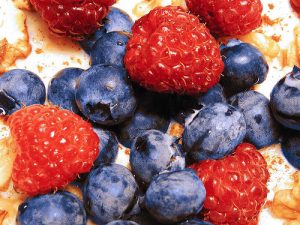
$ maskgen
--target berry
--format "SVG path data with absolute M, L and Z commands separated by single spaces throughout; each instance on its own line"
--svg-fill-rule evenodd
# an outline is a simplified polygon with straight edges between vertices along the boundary
M 90 53 L 91 55 L 91 61 L 92 65 L 103 64 L 115 65 L 124 67 L 123 62 L 127 43 L 129 39 L 128 35 L 120 32 L 111 32 L 103 35 L 93 46 Z
M 114 221 L 107 224 L 105 225 L 140 225 L 132 221 L 124 220 L 116 220 L 118 221 Z
M 192 219 L 188 220 L 177 225 L 214 225 L 210 223 L 202 220 L 196 219 Z
M 12 179 L 16 188 L 30 195 L 43 194 L 63 187 L 76 178 L 78 174 L 88 172 L 91 168 L 98 154 L 99 139 L 92 129 L 92 126 L 77 115 L 67 110 L 63 110 L 53 106 L 33 105 L 22 109 L 16 112 L 9 117 L 8 122 L 12 136 L 16 144 L 17 155 L 13 166 Z
M 242 92 L 233 96 L 229 99 L 229 103 L 234 106 L 238 108 L 242 111 L 245 118 L 246 123 L 247 127 L 246 140 L 253 144 L 258 148 L 261 148 L 273 144 L 278 143 L 280 135 L 280 126 L 274 118 L 271 111 L 268 99 L 263 95 L 255 91 L 245 91 L 247 92 Z
M 291 1 L 291 5 L 297 10 L 295 11 L 300 11 L 300 0 L 289 0 Z
M 272 111 L 276 120 L 284 126 L 293 129 L 300 130 L 300 97 L 300 68 L 295 66 L 292 72 L 288 74 L 279 81 L 274 87 L 271 93 L 270 103 Z
M 186 126 L 183 135 L 183 149 L 187 152 L 189 159 L 196 161 L 210 159 L 220 159 L 232 153 L 235 147 L 243 141 L 246 133 L 246 123 L 243 114 L 239 110 L 232 106 L 222 103 L 214 103 L 202 108 L 192 122 Z
M 155 130 L 149 130 L 140 135 L 137 136 L 132 145 L 131 150 L 130 157 L 130 161 L 131 167 L 138 180 L 139 180 L 146 184 L 149 184 L 154 176 L 166 170 L 171 171 L 179 170 L 184 169 L 185 165 L 185 159 L 183 155 L 180 151 L 178 147 L 174 142 L 175 140 L 170 136 L 159 131 Z
M 286 130 L 284 133 L 283 139 L 281 145 L 283 154 L 289 163 L 294 167 L 299 170 L 300 170 L 300 131 L 290 130 Z
M 212 0 L 187 0 L 186 2 L 188 7 L 190 11 L 196 15 L 200 16 L 203 22 L 205 22 L 212 33 L 222 36 L 232 36 L 237 35 L 246 34 L 253 30 L 261 25 L 262 21 L 262 15 L 263 6 L 260 0 L 218 0 L 220 1 Z
M 17 224 L 22 225 L 63 225 L 85 225 L 87 222 L 86 214 L 84 209 L 83 204 L 76 196 L 68 192 L 64 191 L 61 191 L 54 194 L 50 194 L 42 195 L 27 199 L 27 200 L 20 205 L 18 209 Z
M 67 109 L 77 114 L 81 115 L 80 111 L 77 106 L 75 99 L 75 89 L 77 81 L 81 74 L 84 70 L 79 68 L 65 68 L 57 73 L 51 80 L 48 87 L 48 92 L 47 96 L 49 102 L 62 108 Z
M 162 225 L 162 224 L 158 222 L 150 215 L 146 209 L 141 209 L 140 213 L 137 214 L 131 217 L 130 216 L 130 220 L 134 221 L 141 225 Z M 143 204 L 142 202 L 141 205 Z
M 89 175 L 85 184 L 83 193 L 84 197 L 85 207 L 88 213 L 96 223 L 103 224 L 108 223 L 126 216 L 133 209 L 137 202 L 137 196 L 138 187 L 134 178 L 130 171 L 126 167 L 116 164 L 109 164 L 111 165 L 100 166 L 91 171 Z
M 116 0 L 87 0 L 83 1 L 79 0 L 37 0 L 30 0 L 30 1 L 34 7 L 48 25 L 51 31 L 59 35 L 63 35 L 68 36 L 74 39 L 83 39 L 84 35 L 89 35 L 96 31 L 100 25 L 101 21 L 107 14 L 110 6 L 114 4 Z
M 21 69 L 14 69 L 3 74 L 0 78 L 0 109 L 2 115 L 9 115 L 20 109 L 24 106 L 27 106 L 35 104 L 44 104 L 46 97 L 46 91 L 45 86 L 42 80 L 35 74 L 27 70 Z
M 216 41 L 210 34 L 205 25 L 200 23 L 197 17 L 187 13 L 181 7 L 168 6 L 166 7 L 157 7 L 148 14 L 136 21 L 132 29 L 132 36 L 128 43 L 125 58 L 125 65 L 133 81 L 146 88 L 158 92 L 164 92 L 194 94 L 201 92 L 205 92 L 219 81 L 221 72 L 223 71 L 223 64 L 220 53 L 219 47 Z
M 250 224 L 253 225 L 257 224 L 258 214 L 266 199 L 268 191 L 266 184 L 269 177 L 269 173 L 267 169 L 267 165 L 263 157 L 252 144 L 244 143 L 238 146 L 233 154 L 221 160 L 208 160 L 191 165 L 191 168 L 194 169 L 203 182 L 207 192 L 207 196 L 204 205 L 204 217 L 208 220 L 217 225 L 221 224 L 240 225 Z
M 170 224 L 174 223 L 179 222 L 189 217 L 197 214 L 202 209 L 206 194 L 205 189 L 201 181 L 193 171 L 189 169 L 185 169 L 185 170 L 163 173 L 155 177 L 152 181 L 146 193 L 144 203 L 146 208 L 153 217 L 158 221 L 165 224 Z
M 102 24 L 103 22 L 103 27 L 101 27 L 101 29 L 96 30 L 96 32 L 82 41 L 81 40 L 80 44 L 87 53 L 90 53 L 91 50 L 96 41 L 99 39 L 106 33 L 117 31 L 130 33 L 133 25 L 133 22 L 129 15 L 124 11 L 120 9 L 113 7 L 111 7 L 107 16 L 103 19 Z
M 227 45 L 221 46 L 221 52 L 223 61 L 225 65 L 221 82 L 225 89 L 229 94 L 232 94 L 247 90 L 256 84 L 262 83 L 266 78 L 269 68 L 266 60 L 261 52 L 256 48 L 248 43 L 244 43 L 238 40 L 233 40 L 228 41 Z
M 94 127 L 94 132 L 97 134 L 100 141 L 99 148 L 99 155 L 93 164 L 97 166 L 102 163 L 106 164 L 110 163 L 114 163 L 117 157 L 119 146 L 119 145 L 118 141 L 114 133 L 108 130 L 103 129 L 99 127 Z
M 116 66 L 104 65 L 96 65 L 98 66 L 93 66 L 82 74 L 78 84 L 75 96 L 77 104 L 82 113 L 91 121 L 101 125 L 115 125 L 120 123 L 131 117 L 133 115 L 136 108 L 136 100 L 132 86 L 128 78 L 125 70 Z

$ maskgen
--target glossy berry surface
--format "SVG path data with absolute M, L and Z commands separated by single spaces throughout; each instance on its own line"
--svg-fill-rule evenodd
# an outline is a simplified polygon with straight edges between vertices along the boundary
M 81 41 L 80 44 L 84 50 L 89 54 L 91 50 L 96 41 L 100 38 L 106 33 L 117 31 L 130 33 L 133 25 L 133 21 L 128 14 L 124 11 L 120 9 L 111 6 L 108 15 L 102 20 L 103 26 L 99 29 L 98 29 L 90 36 Z
M 225 65 L 221 82 L 225 89 L 229 94 L 236 93 L 250 89 L 253 85 L 261 83 L 266 79 L 267 74 L 269 70 L 269 67 L 265 58 L 261 52 L 255 47 L 250 44 L 242 42 L 234 39 L 229 41 L 226 45 L 221 46 L 221 52 L 223 61 Z
M 190 219 L 186 221 L 178 224 L 179 225 L 213 225 L 212 223 L 208 222 L 198 219 Z
M 79 0 L 30 0 L 30 1 L 36 10 L 41 16 L 48 25 L 50 30 L 59 35 L 68 36 L 75 39 L 82 39 L 85 35 L 89 35 L 96 31 L 100 24 L 102 19 L 108 14 L 109 7 L 115 3 L 115 0 L 87 0 L 83 1 Z
M 240 111 L 234 107 L 224 103 L 214 103 L 202 108 L 192 122 L 186 126 L 183 135 L 183 146 L 189 157 L 192 161 L 196 161 L 210 159 L 219 159 L 231 154 L 236 146 L 242 142 L 246 134 L 246 124 L 245 119 L 241 111 Z
M 247 132 L 245 137 L 247 141 L 253 144 L 258 148 L 261 148 L 273 144 L 278 143 L 280 135 L 280 127 L 278 123 L 273 116 L 270 107 L 270 103 L 268 99 L 263 95 L 255 91 L 247 91 L 236 94 L 229 99 L 229 103 L 234 106 L 238 108 L 242 111 L 245 118 L 246 123 L 247 127 Z
M 265 203 L 268 191 L 266 184 L 269 177 L 269 173 L 267 169 L 267 165 L 263 157 L 252 144 L 244 143 L 239 145 L 233 154 L 221 160 L 208 160 L 191 165 L 191 168 L 195 170 L 203 182 L 207 193 L 207 197 L 204 206 L 204 215 L 206 219 L 217 225 L 223 225 L 227 224 L 234 225 L 246 225 L 244 224 L 255 225 L 258 221 L 258 215 L 264 203 Z
M 223 65 L 218 44 L 210 34 L 205 25 L 200 23 L 197 17 L 187 13 L 181 7 L 166 6 L 168 7 L 157 7 L 148 14 L 136 21 L 132 29 L 132 36 L 128 43 L 125 58 L 125 65 L 133 81 L 146 88 L 158 92 L 196 94 L 200 92 L 205 92 L 219 81 L 221 72 L 223 71 Z
M 137 200 L 136 196 L 138 188 L 137 184 L 133 176 L 129 170 L 126 167 L 116 164 L 107 165 L 98 167 L 91 171 L 88 177 L 84 187 L 84 197 L 85 207 L 88 214 L 92 217 L 95 222 L 100 224 L 104 224 L 120 219 L 128 213 L 130 213 L 130 211 L 135 205 Z
M 270 102 L 272 111 L 275 117 L 279 123 L 286 127 L 297 130 L 300 130 L 300 89 L 300 70 L 298 67 L 294 67 L 293 71 L 281 79 L 274 87 L 271 93 L 271 97 Z
M 91 121 L 101 125 L 115 125 L 120 123 L 131 117 L 133 115 L 136 108 L 136 98 L 132 86 L 124 69 L 115 66 L 105 65 L 94 66 L 82 73 L 81 77 L 77 86 L 76 94 L 75 95 L 77 104 L 82 113 Z
M 12 179 L 17 189 L 30 195 L 43 194 L 63 187 L 73 180 L 81 173 L 89 172 L 98 154 L 99 139 L 93 131 L 92 126 L 77 115 L 67 110 L 63 110 L 53 106 L 34 105 L 21 109 L 10 116 L 8 122 L 16 147 L 17 155 L 13 165 Z
M 198 0 L 187 0 L 186 2 L 189 9 L 193 14 L 197 15 L 205 22 L 212 33 L 222 36 L 229 36 L 245 34 L 260 26 L 262 22 L 262 15 L 263 6 L 260 0 Z
M 42 195 L 27 199 L 20 205 L 18 209 L 17 224 L 22 225 L 80 225 L 85 225 L 87 221 L 86 214 L 84 209 L 83 204 L 76 196 L 70 193 L 65 191 L 61 191 L 54 194 L 50 194 Z
M 0 106 L 1 114 L 9 115 L 25 106 L 36 104 L 44 104 L 46 97 L 46 91 L 45 86 L 41 79 L 35 74 L 27 70 L 21 69 L 14 69 L 3 74 L 0 78 Z
M 94 163 L 96 166 L 103 163 L 105 164 L 110 163 L 114 163 L 117 157 L 119 144 L 117 138 L 113 132 L 99 127 L 94 127 L 94 132 L 97 134 L 100 141 L 99 146 L 99 154 L 97 158 Z
M 156 130 L 149 130 L 140 135 L 136 137 L 131 147 L 130 160 L 131 167 L 138 180 L 139 180 L 146 184 L 149 184 L 154 176 L 164 171 L 172 171 L 184 169 L 185 165 L 185 160 L 184 156 L 180 151 L 179 147 L 174 143 L 175 139 L 168 135 Z
M 75 113 L 81 115 L 80 111 L 77 106 L 75 99 L 75 92 L 76 84 L 81 74 L 84 70 L 79 68 L 67 68 L 58 72 L 51 80 L 48 87 L 48 94 L 47 92 L 48 101 L 54 105 L 60 106 L 60 107 L 71 111 Z
M 145 198 L 145 207 L 154 218 L 158 221 L 165 224 L 170 224 L 174 223 L 179 222 L 187 218 L 200 212 L 203 206 L 206 195 L 205 189 L 201 181 L 193 171 L 189 169 L 185 169 L 185 170 L 163 173 L 155 177 L 152 181 L 146 193 Z
M 96 42 L 91 50 L 91 61 L 92 65 L 103 64 L 115 65 L 120 66 L 124 66 L 124 58 L 127 42 L 128 44 L 129 37 L 128 35 L 120 32 L 111 32 L 105 34 Z
M 300 133 L 299 131 L 291 130 L 285 130 L 283 138 L 281 145 L 282 149 L 282 152 L 285 157 L 290 164 L 297 169 L 300 170 Z
M 116 220 L 118 221 L 114 221 L 107 224 L 105 225 L 140 225 L 137 223 L 132 221 L 124 220 Z

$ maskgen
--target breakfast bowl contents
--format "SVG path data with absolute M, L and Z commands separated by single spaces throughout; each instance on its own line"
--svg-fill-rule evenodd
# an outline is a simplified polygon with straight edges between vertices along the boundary
M 6 47 L 0 47 L 0 172 L 0 225 L 7 225 L 128 225 L 198 224 L 203 225 L 291 225 L 300 223 L 299 196 L 299 134 L 298 113 L 300 106 L 298 85 L 300 54 L 300 35 L 297 1 L 279 0 L 244 1 L 170 0 L 105 0 L 101 1 L 59 0 L 4 0 L 8 3 L 5 7 L 1 4 L 0 28 L 6 41 L 17 50 L 8 57 Z M 19 47 L 7 28 L 23 31 L 27 43 L 23 50 L 32 50 L 26 54 L 16 53 Z M 18 14 L 24 26 L 14 27 L 9 25 Z

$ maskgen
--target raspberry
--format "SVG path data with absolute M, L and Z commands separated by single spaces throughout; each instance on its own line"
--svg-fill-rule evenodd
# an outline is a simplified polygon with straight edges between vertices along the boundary
M 49 0 L 30 0 L 32 4 L 41 16 L 48 24 L 50 30 L 57 34 L 71 37 L 74 39 L 82 39 L 86 35 L 92 34 L 98 28 L 99 28 L 102 20 L 107 14 L 109 10 L 109 6 L 115 3 L 115 0 Z
M 263 157 L 256 149 L 253 145 L 246 143 L 241 143 L 236 149 L 235 153 L 232 155 L 220 160 L 207 160 L 192 165 L 191 168 L 194 169 L 203 182 L 206 189 L 207 195 L 204 207 L 205 208 L 204 215 L 205 218 L 217 225 L 225 224 L 236 225 L 256 225 L 260 210 L 266 199 L 268 191 L 266 184 L 269 177 L 269 173 L 267 169 L 267 165 Z
M 13 166 L 12 179 L 17 189 L 30 195 L 42 194 L 63 187 L 76 178 L 79 173 L 85 173 L 90 170 L 98 154 L 98 147 L 99 141 L 98 136 L 94 133 L 91 125 L 79 116 L 67 110 L 63 110 L 53 106 L 33 105 L 16 112 L 9 117 L 8 122 L 11 130 L 11 134 L 16 144 L 17 155 Z
M 133 35 L 128 43 L 125 58 L 125 65 L 133 81 L 148 89 L 158 92 L 186 94 L 196 94 L 200 92 L 205 92 L 219 81 L 221 72 L 223 71 L 223 63 L 221 58 L 219 46 L 216 41 L 211 35 L 205 25 L 200 23 L 197 17 L 187 13 L 180 7 L 169 6 L 165 7 L 157 7 L 148 14 L 138 20 L 134 25 L 132 31 Z
M 262 4 L 260 0 L 187 0 L 187 5 L 191 12 L 199 16 L 205 22 L 212 33 L 222 36 L 230 35 L 239 35 L 248 33 L 252 30 L 260 26 L 262 22 L 262 18 L 261 16 L 263 8 Z

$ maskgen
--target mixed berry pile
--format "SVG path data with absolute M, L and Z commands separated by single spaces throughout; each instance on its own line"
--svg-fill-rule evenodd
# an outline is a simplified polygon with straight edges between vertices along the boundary
M 235 39 L 219 44 L 213 35 L 219 36 L 244 34 L 258 27 L 261 22 L 262 5 L 260 1 L 223 0 L 219 1 L 205 0 L 188 0 L 187 4 L 193 15 L 181 8 L 172 6 L 158 7 L 134 23 L 126 13 L 116 8 L 109 8 L 115 1 L 73 0 L 31 0 L 33 5 L 54 32 L 80 40 L 80 44 L 91 57 L 91 67 L 85 71 L 79 68 L 66 68 L 56 74 L 50 82 L 47 91 L 42 80 L 35 74 L 22 68 L 6 72 L 0 78 L 0 106 L 10 128 L 16 157 L 13 167 L 12 178 L 15 189 L 29 196 L 19 207 L 17 221 L 18 225 L 86 225 L 89 218 L 98 225 L 158 225 L 162 224 L 191 225 L 253 225 L 257 224 L 259 212 L 265 203 L 268 191 L 267 186 L 269 175 L 265 161 L 258 149 L 281 142 L 283 154 L 294 168 L 300 169 L 299 133 L 300 129 L 300 69 L 296 67 L 275 85 L 270 100 L 263 95 L 250 89 L 265 80 L 269 70 L 268 64 L 261 52 L 253 46 Z M 130 148 L 130 169 L 116 163 L 120 144 Z M 171 136 L 167 131 L 170 123 L 179 123 L 184 130 L 180 138 Z M 63 189 L 70 184 L 77 187 L 83 192 L 81 198 Z

